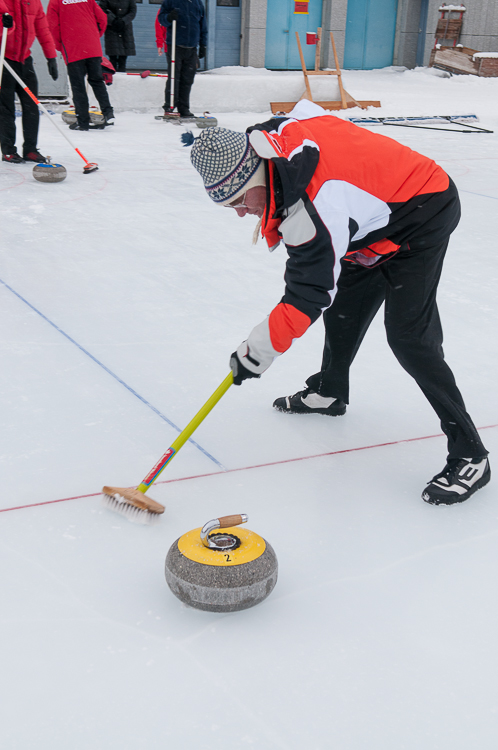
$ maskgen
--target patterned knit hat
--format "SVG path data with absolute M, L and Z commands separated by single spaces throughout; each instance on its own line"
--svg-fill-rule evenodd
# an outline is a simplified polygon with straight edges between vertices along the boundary
M 249 140 L 246 134 L 218 127 L 204 129 L 199 137 L 195 138 L 191 153 L 191 162 L 200 174 L 204 182 L 205 188 L 210 198 L 217 204 L 229 204 L 250 187 L 265 184 L 264 177 L 264 169 L 257 170 L 263 166 L 263 161 L 249 144 Z M 253 179 L 258 171 L 257 180 Z

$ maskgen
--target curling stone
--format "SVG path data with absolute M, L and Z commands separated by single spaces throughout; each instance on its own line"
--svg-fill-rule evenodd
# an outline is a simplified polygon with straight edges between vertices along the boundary
M 101 111 L 94 106 L 89 108 L 89 115 L 91 124 L 101 125 L 105 124 L 105 118 Z M 77 118 L 76 113 L 74 107 L 71 107 L 67 110 L 63 111 L 61 116 L 64 123 L 68 125 L 73 124 L 77 122 Z
M 67 110 L 64 110 L 61 115 L 62 119 L 65 124 L 70 125 L 77 122 L 77 119 L 74 107 L 72 107 Z
M 203 116 L 196 117 L 195 119 L 197 127 L 202 128 L 213 127 L 217 127 L 218 123 L 217 119 L 208 112 L 204 112 Z
M 214 612 L 233 612 L 249 608 L 263 601 L 272 591 L 277 581 L 278 565 L 275 553 L 270 544 L 252 531 L 235 527 L 247 522 L 247 515 L 242 514 L 223 517 L 209 521 L 202 527 L 188 532 L 175 541 L 168 552 L 165 565 L 166 580 L 172 592 L 184 603 L 194 608 Z M 223 533 L 213 533 L 217 528 L 224 529 Z
M 50 159 L 50 157 L 47 157 L 47 163 L 42 163 L 36 164 L 33 168 L 33 177 L 38 181 L 48 183 L 54 183 L 63 181 L 66 178 L 67 174 L 65 167 L 59 164 L 53 164 Z
M 97 125 L 105 125 L 105 118 L 102 112 L 94 106 L 89 108 L 90 122 Z

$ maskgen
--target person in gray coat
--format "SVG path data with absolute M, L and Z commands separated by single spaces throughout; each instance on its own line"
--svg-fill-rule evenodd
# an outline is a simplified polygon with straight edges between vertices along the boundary
M 133 56 L 136 54 L 132 23 L 137 11 L 136 4 L 136 0 L 98 0 L 100 6 L 107 15 L 108 22 L 105 34 L 105 50 L 107 56 L 117 72 L 126 72 L 126 62 L 128 56 Z

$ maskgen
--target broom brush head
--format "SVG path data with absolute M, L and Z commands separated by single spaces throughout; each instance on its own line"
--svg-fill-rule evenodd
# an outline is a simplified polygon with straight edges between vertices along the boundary
M 160 515 L 164 513 L 165 507 L 135 488 L 127 488 L 104 486 L 102 490 L 102 498 L 104 506 L 122 515 L 132 522 L 150 525 L 158 522 Z

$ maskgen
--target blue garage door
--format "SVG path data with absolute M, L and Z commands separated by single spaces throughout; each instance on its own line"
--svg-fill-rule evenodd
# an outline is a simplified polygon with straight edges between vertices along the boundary
M 136 50 L 136 56 L 130 56 L 127 60 L 127 70 L 138 69 L 167 70 L 167 62 L 164 55 L 158 56 L 157 51 L 155 33 L 155 20 L 163 0 L 137 0 L 137 14 L 133 22 L 133 27 Z M 204 61 L 201 61 L 200 69 L 204 69 Z M 104 48 L 104 40 L 102 40 L 102 45 Z
M 299 34 L 307 69 L 314 69 L 315 61 L 315 45 L 306 45 L 306 32 L 316 32 L 317 28 L 321 26 L 322 14 L 322 0 L 311 0 L 307 3 L 297 2 L 289 0 L 268 0 L 267 10 L 265 68 L 276 69 L 302 69 L 295 34 L 296 30 Z M 294 12 L 303 9 L 303 4 L 308 11 L 304 14 Z
M 398 0 L 348 0 L 345 45 L 344 68 L 349 69 L 371 69 L 380 68 L 392 65 L 393 61 L 394 44 L 397 8 Z
M 214 40 L 214 67 L 217 68 L 224 66 L 240 66 L 241 13 L 240 4 L 240 0 L 216 0 Z

